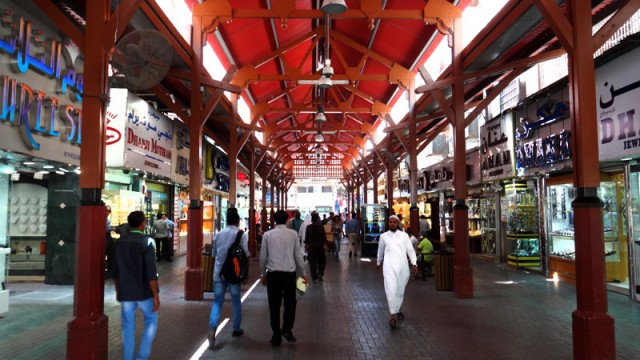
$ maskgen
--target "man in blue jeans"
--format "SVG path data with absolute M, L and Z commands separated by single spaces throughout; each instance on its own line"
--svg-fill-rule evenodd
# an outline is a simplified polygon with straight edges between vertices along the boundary
M 122 237 L 116 242 L 114 251 L 115 259 L 113 271 L 113 276 L 117 299 L 121 304 L 121 314 L 123 345 L 123 360 L 149 359 L 153 342 L 157 329 L 157 311 L 160 306 L 158 280 L 153 239 L 143 233 L 146 226 L 145 214 L 139 210 L 130 213 L 127 220 L 131 230 L 128 234 Z M 145 324 L 137 355 L 135 353 L 135 324 L 137 307 L 143 314 Z
M 208 336 L 209 348 L 213 349 L 215 342 L 215 336 L 226 291 L 229 287 L 233 309 L 233 329 L 232 336 L 237 337 L 241 336 L 245 333 L 241 328 L 241 322 L 242 318 L 241 309 L 240 284 L 231 284 L 225 281 L 220 278 L 220 273 L 227 256 L 227 252 L 235 240 L 240 229 L 238 227 L 240 221 L 240 217 L 236 208 L 229 208 L 227 211 L 227 227 L 218 233 L 215 237 L 212 252 L 214 259 L 214 272 L 213 276 L 214 286 L 214 300 L 210 315 Z M 250 254 L 248 247 L 248 234 L 244 233 L 241 239 L 240 244 L 248 258 Z

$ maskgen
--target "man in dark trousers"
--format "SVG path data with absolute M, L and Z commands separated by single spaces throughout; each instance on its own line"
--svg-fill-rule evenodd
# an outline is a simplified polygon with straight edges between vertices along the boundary
M 314 211 L 311 215 L 311 224 L 306 227 L 305 234 L 305 245 L 307 250 L 311 276 L 313 282 L 317 283 L 318 280 L 323 281 L 324 272 L 326 264 L 326 255 L 325 253 L 327 245 L 326 233 L 320 219 L 319 215 Z
M 285 210 L 278 210 L 274 215 L 276 226 L 263 234 L 260 257 L 261 283 L 267 287 L 270 315 L 270 322 L 273 333 L 270 343 L 274 346 L 280 346 L 283 336 L 290 342 L 295 342 L 296 339 L 292 332 L 295 320 L 296 302 L 296 274 L 300 275 L 306 284 L 306 278 L 302 253 L 298 235 L 295 231 L 286 227 L 288 216 Z M 280 308 L 284 298 L 284 308 L 282 328 L 280 328 Z
M 123 360 L 149 359 L 153 342 L 157 329 L 157 311 L 160 306 L 158 280 L 153 239 L 143 233 L 146 226 L 145 214 L 140 211 L 134 211 L 128 215 L 128 221 L 131 231 L 126 235 L 120 238 L 115 244 L 115 258 L 113 276 L 117 299 L 121 304 L 122 339 L 123 345 Z M 135 328 L 136 312 L 139 307 L 143 315 L 145 324 L 137 355 L 135 353 Z

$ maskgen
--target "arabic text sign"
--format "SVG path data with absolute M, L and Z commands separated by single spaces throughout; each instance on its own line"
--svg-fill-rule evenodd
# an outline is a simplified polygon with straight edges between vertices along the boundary
M 155 174 L 171 178 L 171 166 L 173 147 L 173 126 L 172 121 L 156 110 L 146 102 L 129 93 L 126 110 L 126 141 L 125 166 L 129 168 L 137 168 Z
M 481 146 L 481 161 L 482 177 L 483 181 L 497 180 L 512 177 L 514 173 L 511 139 L 512 132 L 512 117 L 510 113 L 502 117 L 488 122 L 480 128 Z
M 640 123 L 636 122 L 635 112 L 638 107 L 638 99 L 640 95 L 640 68 L 637 64 L 637 60 L 640 55 L 640 49 L 636 49 L 596 69 L 596 102 L 599 137 L 599 161 L 620 159 L 626 157 L 640 154 Z
M 75 46 L 71 43 L 63 45 L 61 40 L 56 34 L 58 30 L 48 28 L 30 17 L 28 12 L 20 8 L 17 3 L 9 1 L 9 10 L 14 14 L 6 17 L 6 26 L 0 27 L 0 95 L 0 130 L 3 136 L 3 148 L 52 160 L 78 165 L 80 161 L 80 153 L 82 112 L 81 107 L 82 75 L 75 72 L 74 65 L 81 65 L 81 61 L 76 59 Z

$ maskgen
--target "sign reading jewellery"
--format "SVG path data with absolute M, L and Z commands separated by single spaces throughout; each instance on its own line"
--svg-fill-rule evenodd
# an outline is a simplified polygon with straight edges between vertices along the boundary
M 640 154 L 640 124 L 636 124 L 635 115 L 636 109 L 640 110 L 637 102 L 640 95 L 640 69 L 637 65 L 637 59 L 640 54 L 640 49 L 636 49 L 596 69 L 596 98 L 597 114 L 599 125 L 599 161 L 615 160 Z
M 481 161 L 482 177 L 483 181 L 487 181 L 513 177 L 514 171 L 512 157 L 512 148 L 509 136 L 508 134 L 512 134 L 512 128 L 511 113 L 489 122 L 482 126 L 480 130 L 481 142 Z
M 3 147 L 9 149 L 74 164 L 79 164 L 80 156 L 82 113 L 81 106 L 83 86 L 83 75 L 75 70 L 76 66 L 81 66 L 78 49 L 73 44 L 58 37 L 56 29 L 50 29 L 29 18 L 26 11 L 21 10 L 17 2 L 9 1 L 10 8 L 2 10 L 11 14 L 4 16 L 0 32 L 0 83 L 2 87 L 0 103 L 0 128 L 3 135 Z M 11 131 L 17 130 L 21 136 L 11 136 Z

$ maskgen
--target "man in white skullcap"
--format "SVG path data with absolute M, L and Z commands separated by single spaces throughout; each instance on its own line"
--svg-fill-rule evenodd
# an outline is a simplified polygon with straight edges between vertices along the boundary
M 404 315 L 400 310 L 403 300 L 405 288 L 408 282 L 410 275 L 409 264 L 407 260 L 407 255 L 411 264 L 411 272 L 417 272 L 416 254 L 409 237 L 405 232 L 399 230 L 400 221 L 396 215 L 391 215 L 388 221 L 389 230 L 382 234 L 379 239 L 376 270 L 383 266 L 383 274 L 385 291 L 391 316 L 389 324 L 392 329 L 395 329 L 398 320 L 404 320 Z

